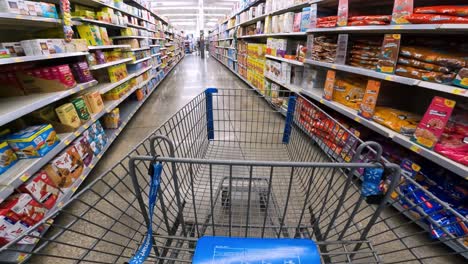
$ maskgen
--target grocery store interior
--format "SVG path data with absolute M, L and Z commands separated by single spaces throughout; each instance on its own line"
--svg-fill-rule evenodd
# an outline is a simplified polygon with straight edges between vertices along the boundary
M 0 263 L 192 263 L 196 264 L 251 263 L 313 264 L 330 263 L 468 263 L 468 2 L 463 0 L 283 0 L 0 0 Z

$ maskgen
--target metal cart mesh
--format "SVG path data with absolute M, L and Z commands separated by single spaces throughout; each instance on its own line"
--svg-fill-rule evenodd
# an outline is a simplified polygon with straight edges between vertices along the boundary
M 125 263 L 134 255 L 144 238 L 147 230 L 149 181 L 148 168 L 156 161 L 164 164 L 158 198 L 152 224 L 155 244 L 147 263 L 190 263 L 199 237 L 207 235 L 221 236 L 312 239 L 317 242 L 324 263 L 423 263 L 427 260 L 444 263 L 463 261 L 458 252 L 449 250 L 438 241 L 430 240 L 426 232 L 414 226 L 414 220 L 409 221 L 402 214 L 418 207 L 414 204 L 400 213 L 390 206 L 397 201 L 388 198 L 399 189 L 394 187 L 400 183 L 399 167 L 382 160 L 380 145 L 373 143 L 363 143 L 342 125 L 303 97 L 291 97 L 287 111 L 273 108 L 258 94 L 251 90 L 237 89 L 208 90 L 195 98 L 138 145 L 122 160 L 87 186 L 53 214 L 28 230 L 25 234 L 2 248 L 2 256 L 22 254 L 21 260 L 33 263 Z M 381 167 L 385 167 L 389 189 L 384 199 L 374 204 L 367 203 L 361 193 L 359 173 L 364 169 Z M 25 247 L 20 243 L 24 237 L 38 241 L 36 247 Z M 461 240 L 448 232 L 446 239 Z M 313 123 L 318 119 L 326 122 Z

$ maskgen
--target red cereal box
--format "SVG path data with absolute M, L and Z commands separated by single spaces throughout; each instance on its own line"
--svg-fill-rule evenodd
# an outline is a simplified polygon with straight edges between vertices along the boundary
M 446 125 L 451 115 L 456 103 L 455 101 L 436 96 L 434 97 L 423 118 L 419 124 L 411 140 L 416 143 L 429 149 L 432 149 L 438 141 L 443 132 Z
M 31 194 L 35 199 L 42 203 L 45 208 L 50 209 L 56 204 L 58 197 L 59 193 L 59 189 L 55 185 L 53 181 L 50 178 L 45 171 L 40 171 L 28 182 L 22 185 L 19 189 L 23 192 Z

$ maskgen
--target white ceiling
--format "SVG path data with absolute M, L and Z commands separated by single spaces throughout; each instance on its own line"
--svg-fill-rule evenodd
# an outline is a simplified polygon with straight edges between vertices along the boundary
M 203 29 L 212 29 L 220 19 L 224 18 L 226 14 L 230 13 L 232 8 L 238 0 L 158 0 L 152 0 L 152 10 L 156 13 L 160 14 L 163 16 L 167 17 L 171 24 L 182 30 L 194 32 Z

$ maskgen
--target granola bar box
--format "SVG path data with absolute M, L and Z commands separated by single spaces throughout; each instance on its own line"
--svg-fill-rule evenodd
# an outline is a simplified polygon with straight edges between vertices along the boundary
M 53 127 L 49 124 L 45 125 L 35 126 L 28 127 L 20 131 L 9 136 L 6 140 L 10 146 L 15 152 L 20 159 L 41 157 L 45 155 L 58 144 L 59 140 L 55 131 Z

